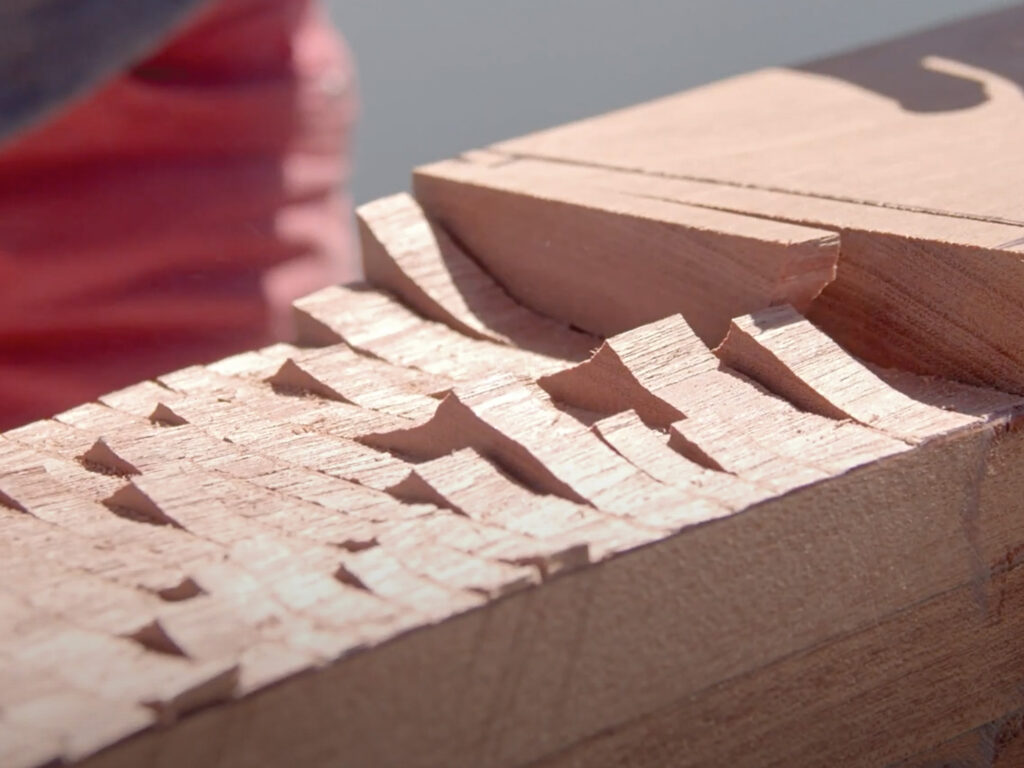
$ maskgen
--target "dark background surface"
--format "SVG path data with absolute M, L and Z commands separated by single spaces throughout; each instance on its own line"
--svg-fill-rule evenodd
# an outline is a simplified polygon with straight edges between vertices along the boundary
M 646 100 L 758 67 L 795 64 L 976 13 L 1014 4 L 1009 0 L 594 0 L 328 0 L 332 14 L 348 39 L 359 69 L 362 113 L 357 139 L 354 191 L 357 203 L 407 188 L 411 167 L 507 138 Z

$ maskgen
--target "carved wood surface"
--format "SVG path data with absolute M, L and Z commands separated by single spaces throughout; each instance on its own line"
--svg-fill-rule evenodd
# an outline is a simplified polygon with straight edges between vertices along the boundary
M 954 190 L 915 143 L 943 140 L 988 172 L 989 148 L 941 131 L 972 113 L 988 138 L 1017 107 L 989 80 L 992 104 L 926 103 L 906 89 L 883 97 L 865 92 L 873 61 L 901 60 L 897 47 L 842 61 L 867 80 L 840 85 L 831 63 L 803 73 L 764 72 L 420 169 L 414 197 L 396 194 L 358 211 L 368 283 L 328 287 L 295 303 L 299 340 L 170 373 L 0 436 L 0 766 L 402 766 L 1013 766 L 1019 762 L 1024 660 L 1024 453 L 1020 261 L 1005 195 L 975 178 Z M 902 43 L 916 56 L 932 45 L 998 71 L 978 41 L 1005 44 L 1020 10 Z M 898 148 L 907 180 L 860 163 L 890 161 Z M 816 159 L 828 137 L 845 149 L 838 167 Z M 791 113 L 775 114 L 764 99 L 781 92 Z M 836 167 L 847 176 L 849 195 L 835 195 Z M 713 113 L 726 127 L 703 131 Z

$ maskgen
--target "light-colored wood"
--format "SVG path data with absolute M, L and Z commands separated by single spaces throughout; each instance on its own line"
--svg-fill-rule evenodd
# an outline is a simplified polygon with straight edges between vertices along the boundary
M 678 315 L 608 339 L 592 359 L 540 382 L 565 403 L 607 413 L 616 413 L 636 402 L 637 413 L 648 414 L 657 427 L 672 424 L 669 445 L 696 463 L 713 470 L 734 473 L 744 481 L 782 492 L 906 450 L 905 443 L 848 422 L 837 422 L 801 411 L 726 368 L 720 369 L 717 360 Z
M 608 340 L 593 360 L 576 365 L 562 396 L 585 400 L 591 370 L 618 386 L 618 399 L 597 414 L 558 400 L 514 373 L 456 384 L 426 420 L 410 422 L 319 397 L 296 397 L 254 377 L 251 364 L 225 363 L 217 373 L 193 368 L 106 400 L 123 406 L 86 405 L 5 437 L 0 490 L 16 508 L 1 518 L 62 527 L 64 541 L 84 519 L 95 522 L 41 606 L 92 622 L 83 631 L 130 635 L 143 654 L 172 652 L 184 665 L 235 664 L 231 688 L 211 689 L 234 702 L 189 716 L 173 729 L 152 731 L 101 753 L 91 765 L 133 764 L 154 750 L 169 762 L 208 760 L 191 752 L 199 728 L 205 746 L 241 764 L 256 744 L 265 763 L 289 753 L 309 765 L 331 764 L 325 755 L 349 754 L 353 765 L 516 765 L 578 750 L 599 765 L 606 732 L 635 745 L 631 721 L 659 727 L 656 712 L 702 701 L 773 739 L 775 754 L 802 761 L 818 743 L 798 716 L 806 689 L 792 683 L 825 648 L 859 669 L 896 635 L 927 627 L 925 606 L 940 605 L 936 627 L 955 622 L 973 642 L 984 642 L 960 612 L 1013 637 L 1012 588 L 1019 542 L 1021 433 L 1003 431 L 1018 400 L 990 395 L 999 408 L 989 420 L 931 421 L 936 435 L 910 444 L 856 424 L 807 414 L 726 370 L 677 316 Z M 929 747 L 961 693 L 935 693 L 923 708 L 895 658 L 862 681 L 886 706 L 860 708 L 839 683 L 826 688 L 842 718 L 912 710 L 935 718 L 933 727 L 890 742 L 846 740 L 834 748 L 892 759 Z M 635 410 L 659 398 L 684 415 L 672 428 L 731 466 L 750 440 L 784 472 L 779 487 L 694 464 L 672 448 L 672 434 L 644 424 Z M 143 579 L 97 569 L 103 540 L 117 535 L 119 561 L 160 566 L 136 554 L 145 543 L 174 556 L 182 575 Z M 691 765 L 729 754 L 722 731 L 706 728 L 662 735 L 661 750 L 692 742 Z M 1015 706 L 1015 683 L 1000 700 L 979 692 L 977 703 L 957 709 L 965 730 Z M 760 691 L 778 679 L 792 708 L 757 709 L 759 719 L 745 720 L 746 685 Z M 345 347 L 287 354 L 318 365 L 325 380 L 356 358 Z M 366 488 L 347 484 L 338 467 L 354 460 L 390 468 Z M 137 586 L 175 583 L 187 575 L 202 592 L 170 604 Z M 309 732 L 294 729 L 296 709 L 312 686 L 331 704 L 306 715 Z M 977 664 L 1009 664 L 1017 656 L 977 651 Z M 52 566 L 14 559 L 8 566 L 27 576 Z M 95 592 L 117 608 L 94 617 L 88 607 Z M 935 653 L 951 654 L 949 632 L 934 631 Z M 59 587 L 78 572 L 90 575 L 72 592 Z M 655 656 L 634 653 L 637 641 L 663 649 Z M 187 714 L 193 705 L 175 704 L 158 712 Z M 257 730 L 226 728 L 235 717 Z M 952 594 L 967 607 L 943 609 Z M 164 400 L 166 420 L 149 420 Z M 398 450 L 407 459 L 382 453 L 370 445 Z M 394 370 L 387 382 L 415 374 Z M 879 386 L 864 399 L 887 397 Z M 74 492 L 55 478 L 73 478 Z
M 135 760 L 147 743 L 173 757 L 179 736 L 214 718 L 292 708 L 306 685 L 343 675 L 330 707 L 358 724 L 367 698 L 347 699 L 365 673 L 378 686 L 374 701 L 409 713 L 402 740 L 365 726 L 317 730 L 361 765 L 518 764 L 573 747 L 590 756 L 601 731 L 633 738 L 625 724 L 685 701 L 712 701 L 701 691 L 791 679 L 801 657 L 829 647 L 844 660 L 872 657 L 877 625 L 919 629 L 928 602 L 961 593 L 987 623 L 1007 609 L 999 568 L 1016 573 L 1005 547 L 1024 538 L 1012 510 L 1019 500 L 1019 432 L 999 436 L 1001 420 L 943 412 L 952 421 L 921 419 L 898 409 L 891 417 L 935 432 L 911 444 L 852 423 L 811 416 L 726 370 L 678 316 L 609 339 L 593 358 L 555 376 L 561 401 L 514 373 L 456 384 L 426 419 L 412 422 L 321 397 L 296 397 L 258 378 L 274 367 L 261 360 L 226 361 L 216 372 L 193 368 L 163 377 L 163 386 L 143 386 L 104 398 L 110 405 L 86 405 L 5 436 L 0 490 L 13 510 L 3 513 L 16 574 L 68 585 L 31 602 L 97 631 L 192 665 L 235 664 L 230 688 L 210 689 L 237 701 L 123 745 L 97 760 Z M 455 700 L 421 697 L 459 675 L 461 642 L 522 621 L 525 610 L 545 654 L 521 658 L 504 641 L 474 640 L 498 670 L 519 669 L 525 676 L 513 692 L 482 681 L 451 695 L 476 699 L 492 688 L 500 699 L 440 725 L 428 713 Z M 392 382 L 428 380 L 338 347 L 279 351 L 316 369 L 320 386 L 342 387 L 335 371 L 373 369 Z M 749 726 L 780 734 L 777 754 L 804 757 L 803 745 L 770 710 Z M 677 432 L 739 472 L 735 476 L 691 462 L 671 446 Z M 30 537 L 58 525 L 62 561 L 35 563 Z M 630 651 L 636 634 L 687 653 L 669 653 L 656 665 Z M 660 400 L 672 408 L 659 429 L 645 424 L 636 411 Z M 783 478 L 748 471 L 744 459 L 752 442 L 756 461 L 767 455 Z M 380 465 L 369 488 L 345 482 L 371 476 L 337 469 L 354 461 Z M 705 752 L 688 751 L 693 764 L 723 754 L 723 743 L 705 729 Z M 378 662 L 439 676 L 410 687 L 405 673 L 381 673 Z M 276 760 L 275 743 L 297 744 L 269 726 L 257 740 Z M 158 594 L 188 580 L 199 590 L 176 602 Z M 505 698 L 502 730 L 491 731 L 482 717 Z M 176 551 L 177 573 L 142 551 L 148 545 L 155 553 Z M 102 541 L 118 536 L 117 556 L 101 568 Z M 888 707 L 911 706 L 909 689 L 884 696 Z M 595 399 L 594 377 L 619 393 L 608 402 Z M 989 394 L 988 402 L 1011 414 L 1018 400 Z M 877 383 L 862 399 L 888 402 L 889 390 Z M 88 519 L 91 533 L 73 546 L 74 527 Z M 963 716 L 992 720 L 986 701 Z M 978 653 L 979 663 L 1008 663 L 1007 655 Z M 242 760 L 246 750 L 230 736 L 226 751 Z M 187 714 L 193 705 L 172 704 L 157 712 Z M 877 684 L 895 684 L 888 667 L 879 667 Z M 378 452 L 373 446 L 393 448 L 419 464 Z M 724 713 L 748 695 L 723 696 Z M 581 651 L 556 663 L 575 637 Z M 565 695 L 579 704 L 570 714 L 558 708 Z M 819 354 L 849 360 L 841 350 L 825 346 Z M 480 742 L 455 735 L 467 729 L 485 734 Z M 836 686 L 836 707 L 855 706 Z M 923 734 L 906 742 L 915 749 L 929 747 Z M 940 696 L 929 713 L 956 703 Z M 91 606 L 100 598 L 112 607 L 98 614 Z M 312 677 L 295 672 L 320 666 Z
M 976 599 L 970 588 L 960 589 L 872 627 L 746 675 L 731 679 L 649 716 L 536 763 L 539 768 L 666 765 L 693 766 L 886 766 L 917 750 L 920 745 L 938 743 L 952 730 L 996 718 L 1003 707 L 1018 707 L 1022 697 L 1012 681 L 1022 658 L 1020 645 L 1012 640 L 1022 625 L 1019 568 L 995 589 L 1007 590 L 1006 621 L 978 622 Z M 991 728 L 929 758 L 917 757 L 898 764 L 918 768 L 1016 765 L 1007 753 L 998 763 Z M 766 696 L 787 705 L 785 715 L 758 704 Z M 913 702 L 934 696 L 946 702 L 939 707 L 915 707 Z M 990 649 L 1009 643 L 1016 651 L 1002 658 Z
M 564 734 L 565 729 L 588 728 L 585 723 L 634 706 L 639 694 L 649 701 L 649 712 L 661 709 L 651 699 L 679 689 L 679 678 L 668 672 L 685 670 L 686 680 L 696 675 L 712 684 L 720 675 L 721 665 L 729 659 L 741 659 L 748 668 L 759 669 L 757 660 L 747 659 L 738 648 L 736 657 L 722 647 L 721 638 L 730 637 L 740 646 L 764 649 L 766 638 L 763 630 L 775 625 L 775 637 L 792 639 L 793 630 L 805 631 L 815 625 L 827 633 L 844 632 L 837 626 L 823 627 L 820 617 L 803 614 L 795 607 L 810 598 L 808 590 L 814 584 L 814 594 L 828 595 L 845 578 L 860 579 L 860 594 L 879 595 L 862 580 L 877 573 L 877 585 L 890 584 L 892 571 L 885 571 L 889 562 L 903 564 L 896 572 L 907 575 L 902 556 L 907 539 L 898 535 L 883 535 L 877 540 L 892 542 L 892 562 L 878 549 L 874 568 L 863 571 L 863 564 L 847 562 L 848 576 L 843 576 L 844 560 L 838 553 L 846 549 L 853 533 L 851 516 L 834 518 L 833 535 L 819 538 L 811 524 L 828 500 L 809 489 L 802 493 L 808 503 L 803 520 L 792 519 L 791 539 L 771 524 L 762 534 L 765 541 L 786 542 L 791 546 L 775 549 L 770 558 L 761 547 L 739 546 L 727 548 L 731 574 L 750 587 L 742 593 L 742 604 L 749 607 L 735 617 L 737 633 L 717 632 L 723 627 L 717 621 L 731 614 L 720 600 L 730 589 L 721 585 L 712 590 L 691 587 L 691 580 L 703 571 L 698 553 L 722 552 L 720 546 L 708 542 L 708 549 L 692 549 L 701 531 L 712 533 L 715 526 L 698 529 L 693 537 L 677 537 L 608 562 L 602 569 L 601 595 L 616 594 L 615 584 L 647 585 L 638 591 L 626 589 L 622 602 L 596 598 L 584 599 L 593 587 L 587 585 L 596 572 L 582 572 L 556 580 L 542 591 L 522 593 L 495 605 L 487 613 L 486 623 L 479 611 L 425 633 L 416 633 L 372 653 L 353 657 L 333 673 L 325 669 L 317 690 L 330 692 L 332 706 L 302 710 L 313 719 L 308 734 L 332 733 L 333 748 L 350 757 L 353 764 L 414 765 L 454 764 L 521 764 L 540 752 L 551 751 L 559 736 L 551 735 L 552 723 Z M 249 724 L 238 738 L 223 730 L 224 721 L 212 711 L 187 721 L 185 729 L 131 743 L 122 753 L 126 760 L 139 760 L 155 753 L 181 758 L 189 740 L 202 734 L 231 758 L 228 764 L 241 764 L 249 753 L 243 742 L 236 740 L 259 734 L 259 753 L 270 762 L 284 757 L 286 747 L 292 755 L 299 743 L 284 730 L 285 723 L 294 728 L 294 708 L 311 694 L 299 679 L 228 708 L 235 714 L 223 714 L 233 722 Z M 876 678 L 865 674 L 866 669 L 884 677 L 894 667 L 893 677 L 901 679 L 909 664 L 926 676 L 943 675 L 945 667 L 929 664 L 925 657 L 907 656 L 905 643 L 919 649 L 921 626 L 934 626 L 935 652 L 942 658 L 950 659 L 950 614 L 945 614 L 941 597 L 933 624 L 923 624 L 924 615 L 916 615 L 909 624 L 896 621 L 892 630 L 887 622 L 869 621 L 860 625 L 849 610 L 875 615 L 886 608 L 866 602 L 848 604 L 833 597 L 832 601 L 843 625 L 853 630 L 852 647 L 875 649 L 850 655 L 840 648 L 835 651 L 850 665 L 846 667 L 868 690 Z M 920 689 L 896 685 L 891 699 L 883 692 L 876 694 L 904 716 L 909 711 L 917 712 L 922 719 L 939 711 L 937 701 L 945 702 L 941 706 L 959 706 L 963 699 L 963 685 L 957 681 L 982 679 L 997 684 L 1005 677 L 992 668 L 987 675 L 974 667 L 963 670 L 964 678 L 953 678 L 942 691 L 928 687 L 926 707 L 915 693 L 909 700 L 899 696 Z M 927 734 L 921 735 L 913 728 L 901 730 L 901 742 L 887 752 L 887 741 L 878 739 L 873 727 L 880 724 L 899 727 L 898 716 L 871 722 L 872 727 L 842 730 L 854 740 L 839 747 L 825 719 L 820 726 L 830 749 L 878 748 L 888 761 L 902 750 L 917 751 L 919 745 L 927 746 Z M 960 618 L 953 622 L 979 643 L 989 635 L 976 635 L 974 622 L 989 622 L 993 632 L 1004 632 L 1008 640 L 1018 632 L 1005 620 L 1020 613 L 1004 603 L 1005 614 L 991 613 L 978 607 L 977 592 L 969 581 L 960 594 Z M 905 516 L 890 506 L 870 503 L 866 498 L 854 507 L 863 518 L 864 532 L 899 519 L 906 520 L 907 532 L 924 533 L 909 505 Z M 660 656 L 661 664 L 637 677 L 641 669 L 651 664 L 651 657 L 637 658 L 622 639 L 633 636 L 642 624 L 651 638 L 662 638 L 661 648 L 686 648 L 686 654 Z M 793 746 L 788 754 L 806 758 L 806 764 L 815 764 L 811 758 L 820 753 L 800 750 L 819 747 L 823 743 L 811 740 L 791 741 L 793 737 L 806 731 L 807 722 L 795 710 L 789 726 L 774 724 L 781 729 L 775 737 Z M 759 614 L 769 625 L 754 625 L 762 630 L 755 638 L 749 606 L 766 605 L 760 592 L 767 589 L 775 596 L 775 588 L 792 597 L 794 609 Z M 821 551 L 823 570 L 811 572 L 779 568 L 778 556 L 785 562 L 808 564 L 806 551 L 798 547 L 801 539 L 835 547 L 835 557 Z M 821 678 L 806 678 L 793 670 L 803 670 L 798 657 L 774 671 L 784 680 L 807 680 L 806 697 L 814 707 L 823 707 Z M 780 709 L 751 706 L 750 695 L 721 697 L 723 710 L 770 719 Z M 713 761 L 714 749 L 730 745 L 738 732 L 726 724 L 737 721 L 723 714 L 723 727 L 706 736 L 710 751 L 702 753 Z M 464 680 L 466 657 L 474 657 L 475 686 L 459 686 L 452 699 L 438 696 L 438 691 L 445 690 L 444 680 Z M 847 482 L 846 492 L 832 498 L 831 502 L 862 492 L 871 485 L 862 474 Z M 512 689 L 495 689 L 489 674 L 508 675 L 515 670 L 517 685 Z M 699 603 L 671 618 L 664 610 L 665 604 L 673 604 L 681 597 Z M 791 515 L 803 500 L 791 500 L 773 507 L 779 515 L 767 515 L 766 520 Z M 798 578 L 804 587 L 773 585 L 771 578 L 759 578 L 772 573 Z M 705 731 L 700 730 L 661 742 L 653 740 L 646 742 L 668 750 L 686 743 L 681 740 Z M 699 764 L 693 752 L 660 752 L 650 759 L 656 764 L 660 753 L 680 756 L 679 765 Z M 848 688 L 849 678 L 839 671 L 831 688 L 840 698 Z M 331 757 L 316 758 L 316 753 L 303 750 L 298 758 L 313 765 L 329 765 Z M 390 711 L 392 727 L 385 732 L 372 728 L 372 721 Z M 716 624 L 715 631 L 703 630 L 685 617 L 701 616 Z M 797 703 L 799 694 L 780 689 L 774 700 Z M 962 717 L 988 718 L 983 706 L 978 710 L 957 710 Z M 877 659 L 880 652 L 895 667 L 864 663 L 868 658 Z M 567 694 L 582 706 L 567 711 L 561 707 Z M 500 701 L 503 728 L 496 728 L 492 713 Z M 685 727 L 700 717 L 671 719 L 673 727 Z M 1000 602 L 998 582 L 986 602 L 994 607 Z M 958 503 L 949 504 L 950 522 L 957 527 Z M 984 643 L 975 658 L 977 664 L 985 664 L 988 658 Z M 1018 696 L 1014 684 L 1004 689 L 1007 702 Z M 823 651 L 808 651 L 819 657 L 829 670 L 829 656 Z M 922 485 L 929 499 L 942 499 L 944 490 L 930 492 Z M 828 765 L 840 752 L 831 751 L 818 764 Z M 528 648 L 518 648 L 522 637 L 535 638 Z M 892 644 L 893 632 L 904 633 L 904 642 Z M 703 636 L 711 642 L 703 651 L 696 639 Z M 497 701 L 480 697 L 486 690 L 499 697 Z M 121 765 L 112 758 L 94 765 Z M 1006 598 L 1019 592 L 1007 584 Z M 766 571 L 749 571 L 755 561 Z M 982 699 L 988 689 L 972 689 Z M 550 673 L 552 669 L 565 670 L 568 676 Z M 581 634 L 579 622 L 585 620 L 587 631 Z M 706 658 L 709 667 L 695 661 L 700 656 Z M 947 534 L 940 534 L 938 541 L 950 542 Z M 597 759 L 582 764 L 606 765 Z M 690 702 L 691 695 L 682 695 L 680 701 Z M 735 542 L 725 530 L 718 534 Z M 561 649 L 574 651 L 568 655 L 558 655 Z M 684 547 L 686 552 L 670 550 L 664 548 Z M 903 591 L 903 586 L 892 591 L 893 597 Z M 657 572 L 660 577 L 652 581 L 649 574 Z M 583 645 L 569 642 L 575 636 Z M 928 726 L 938 728 L 935 718 Z M 658 591 L 657 595 L 648 594 L 647 589 Z M 916 473 L 902 474 L 903 480 Z M 509 634 L 517 626 L 519 634 Z M 638 757 L 650 754 L 640 750 Z M 866 760 L 860 764 L 878 764 Z M 641 616 L 648 617 L 638 625 Z
M 871 97 L 836 83 L 826 66 L 815 74 L 765 73 L 424 169 L 416 179 L 423 209 L 405 195 L 365 206 L 360 213 L 370 285 L 331 287 L 297 303 L 302 346 L 281 344 L 163 375 L 0 437 L 0 762 L 16 766 L 402 766 L 908 766 L 949 763 L 1014 766 L 1019 761 L 1024 617 L 1024 442 L 1015 248 L 1004 202 L 939 210 L 989 182 L 926 191 L 890 178 L 894 168 L 935 169 L 920 159 L 840 180 L 817 157 L 823 132 L 871 164 L 908 148 L 900 128 L 927 147 L 954 115 L 892 116 Z M 752 134 L 745 125 L 678 138 L 730 113 L 741 96 L 757 111 L 775 86 L 795 108 L 771 113 Z M 992 103 L 1007 109 L 1006 91 L 987 78 Z M 690 165 L 722 176 L 682 179 Z M 866 198 L 829 197 L 835 183 Z M 1011 178 L 981 163 L 989 180 Z
M 572 168 L 557 166 L 542 178 L 514 175 L 515 165 L 494 167 L 453 160 L 418 169 L 413 180 L 416 196 L 431 218 L 456 238 L 517 300 L 543 313 L 604 337 L 680 312 L 708 345 L 717 344 L 725 334 L 730 318 L 780 301 L 804 309 L 833 278 L 839 253 L 838 238 L 831 232 L 649 198 L 624 195 L 603 185 L 575 179 Z
M 761 70 L 603 116 L 502 143 L 495 148 L 503 153 L 705 180 L 735 186 L 775 190 L 792 195 L 827 198 L 901 209 L 1023 224 L 1012 193 L 1021 183 L 1024 156 L 1013 135 L 1022 113 L 1019 85 L 1024 73 L 1018 54 L 1019 32 L 1024 12 L 1019 6 L 799 68 Z
M 406 479 L 389 490 L 397 497 L 409 501 L 429 501 L 452 509 L 475 520 L 496 523 L 502 527 L 542 541 L 565 542 L 582 562 L 598 561 L 612 553 L 648 541 L 655 531 L 638 523 L 623 520 L 556 496 L 534 494 L 507 476 L 497 467 L 471 449 L 464 449 L 415 466 Z
M 723 220 L 709 226 L 715 239 L 728 244 L 691 265 L 688 284 L 672 286 L 672 265 L 701 254 L 706 242 L 690 243 L 678 227 L 695 207 L 764 219 L 763 226 L 787 224 L 830 230 L 839 236 L 835 279 L 819 273 L 817 299 L 776 297 L 793 305 L 855 355 L 881 365 L 1024 393 L 1024 342 L 1017 330 L 1024 321 L 1024 221 L 1015 207 L 1024 159 L 1012 128 L 1024 118 L 1016 37 L 1024 12 L 1018 7 L 800 68 L 762 70 L 621 111 L 506 142 L 419 170 L 415 190 L 426 211 L 520 300 L 545 313 L 609 335 L 672 312 L 682 312 L 705 340 L 715 345 L 727 319 L 706 295 L 713 276 L 723 276 L 709 294 L 724 297 L 734 281 L 728 276 L 745 251 L 721 236 L 730 231 Z M 608 295 L 613 285 L 630 288 L 620 295 L 653 297 L 657 313 L 638 319 L 635 305 Z M 754 235 L 776 245 L 778 237 Z
M 498 166 L 449 161 L 418 169 L 415 189 L 428 213 L 453 232 L 516 298 L 552 316 L 610 335 L 674 312 L 683 313 L 711 346 L 720 342 L 731 318 L 774 303 L 791 303 L 859 357 L 887 366 L 1024 392 L 1019 373 L 1024 354 L 1016 329 L 1022 321 L 1022 228 L 1013 224 L 904 210 L 638 172 L 576 166 L 559 162 L 517 158 Z M 744 273 L 736 259 L 756 258 L 727 238 L 714 252 L 675 234 L 681 214 L 700 210 L 756 216 L 762 223 L 747 234 L 771 250 L 786 246 L 769 225 L 797 224 L 838 233 L 814 270 L 815 259 L 786 260 L 771 277 L 788 272 L 807 289 L 797 293 L 782 288 L 751 295 L 751 289 L 765 284 Z M 557 248 L 559 259 L 543 259 L 544 280 L 537 275 L 539 256 L 549 247 Z M 691 259 L 671 283 L 679 252 Z M 618 210 L 643 212 L 611 226 Z M 623 256 L 641 244 L 645 262 Z M 620 296 L 647 296 L 642 309 Z M 624 288 L 618 298 L 609 294 L 611 284 Z M 722 222 L 705 225 L 720 235 Z M 720 274 L 725 275 L 726 286 L 714 284 Z M 749 269 L 764 269 L 762 258 Z
M 423 316 L 440 321 L 469 336 L 512 345 L 566 359 L 581 359 L 594 347 L 594 339 L 526 309 L 514 300 L 442 230 L 425 217 L 417 202 L 407 195 L 401 194 L 362 206 L 357 211 L 365 274 L 374 285 L 393 292 Z
M 751 377 L 805 410 L 836 419 L 850 419 L 911 442 L 929 438 L 966 427 L 978 421 L 978 416 L 942 409 L 905 394 L 894 388 L 862 362 L 847 354 L 833 341 L 790 307 L 784 306 L 764 310 L 753 315 L 734 319 L 727 337 L 716 351 L 719 358 L 734 369 Z
M 426 321 L 387 294 L 365 286 L 330 286 L 295 302 L 295 319 L 302 341 L 312 346 L 325 346 L 344 342 L 356 350 L 400 366 L 415 368 L 455 380 L 472 380 L 485 377 L 493 372 L 496 360 L 500 362 L 501 369 L 530 379 L 564 369 L 570 365 L 569 361 L 502 344 L 489 343 L 465 336 L 441 323 Z M 590 344 L 596 348 L 599 343 L 595 338 Z

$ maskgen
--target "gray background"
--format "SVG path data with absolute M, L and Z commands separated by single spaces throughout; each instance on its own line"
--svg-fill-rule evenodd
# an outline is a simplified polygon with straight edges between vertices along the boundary
M 362 118 L 358 129 L 354 193 L 358 203 L 407 188 L 411 167 L 527 132 L 617 108 L 761 66 L 796 63 L 982 11 L 1013 5 L 1012 0 L 521 0 L 327 0 L 355 55 L 361 84 Z

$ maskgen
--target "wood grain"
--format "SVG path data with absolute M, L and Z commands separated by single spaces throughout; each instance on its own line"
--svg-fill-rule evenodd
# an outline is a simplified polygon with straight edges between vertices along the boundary
M 368 284 L 329 287 L 296 303 L 299 340 L 172 372 L 0 436 L 0 763 L 6 766 L 168 767 L 471 766 L 1013 766 L 1020 763 L 1024 596 L 1023 275 L 1012 199 L 1019 153 L 1008 136 L 1020 113 L 1012 29 L 1020 9 L 797 71 L 766 71 L 430 166 L 416 174 L 417 201 L 400 194 L 359 211 Z
M 1017 331 L 1024 320 L 1024 222 L 1010 201 L 1019 185 L 1024 154 L 1010 137 L 1023 115 L 1017 33 L 1024 11 L 1017 7 L 799 68 L 762 70 L 621 111 L 506 142 L 419 170 L 415 187 L 423 207 L 516 297 L 548 314 L 609 335 L 679 311 L 710 345 L 722 341 L 723 312 L 711 302 L 730 297 L 730 317 L 789 302 L 849 351 L 875 364 L 1023 393 L 1024 342 Z M 694 209 L 759 218 L 762 227 L 785 224 L 828 230 L 839 237 L 834 276 L 818 272 L 817 289 L 788 296 L 773 293 L 756 308 L 738 309 L 737 304 L 755 297 L 730 291 L 765 287 L 755 264 L 741 280 L 732 273 L 745 250 L 725 235 L 738 233 L 723 220 L 701 219 Z M 715 234 L 690 243 L 685 221 Z M 672 268 L 687 263 L 686 279 L 673 286 Z M 778 245 L 780 236 L 763 229 L 753 237 Z M 653 303 L 625 300 L 625 296 L 653 297 Z
M 417 202 L 407 195 L 395 195 L 363 206 L 357 211 L 365 274 L 374 285 L 393 292 L 423 316 L 441 321 L 468 336 L 516 346 L 567 359 L 578 359 L 594 347 L 594 339 L 528 310 L 515 301 L 442 229 L 425 217 Z
M 708 345 L 718 344 L 733 317 L 780 301 L 804 309 L 833 278 L 838 255 L 838 239 L 832 232 L 626 194 L 577 178 L 571 167 L 558 166 L 542 177 L 519 173 L 516 164 L 493 166 L 455 160 L 419 168 L 414 177 L 415 196 L 436 224 L 458 240 L 517 300 L 538 311 L 604 337 L 680 312 Z
M 268 765 L 297 750 L 306 765 L 330 764 L 336 754 L 351 755 L 351 765 L 522 764 L 537 760 L 596 765 L 626 753 L 639 764 L 738 761 L 833 759 L 854 754 L 892 762 L 1017 706 L 1016 687 L 981 689 L 967 707 L 957 684 L 906 686 L 907 676 L 945 674 L 928 654 L 971 654 L 981 666 L 960 671 L 1012 682 L 997 666 L 1016 663 L 1014 589 L 1019 526 L 1021 432 L 1009 430 L 1018 400 L 989 393 L 990 417 L 943 412 L 940 420 L 897 408 L 888 417 L 934 433 L 907 442 L 851 422 L 811 415 L 726 370 L 678 316 L 609 339 L 554 398 L 519 372 L 453 382 L 442 400 L 429 398 L 437 376 L 360 355 L 346 346 L 290 348 L 174 373 L 8 434 L 1 439 L 6 615 L 20 627 L 32 616 L 51 616 L 69 647 L 93 643 L 87 663 L 100 672 L 110 654 L 134 681 L 128 688 L 61 673 L 48 685 L 74 692 L 65 711 L 33 683 L 6 695 L 0 720 L 6 726 L 46 711 L 37 744 L 84 765 L 123 765 L 146 759 L 244 765 L 255 746 Z M 284 391 L 275 368 L 282 357 L 310 366 L 310 376 L 332 392 L 372 376 L 431 401 L 431 413 L 414 421 L 328 396 Z M 885 718 L 912 711 L 932 725 L 872 741 L 841 740 L 824 750 L 804 722 Z M 706 723 L 696 715 L 662 717 L 684 705 L 741 725 L 761 746 L 753 752 L 728 729 L 678 727 L 678 722 Z M 845 676 L 814 676 L 815 664 L 859 670 L 870 657 L 874 676 L 860 680 L 876 698 L 851 697 Z M 573 390 L 592 408 L 587 379 L 593 371 L 603 383 L 628 382 L 596 413 L 571 402 Z M 304 718 L 309 730 L 281 729 L 315 687 L 332 704 Z M 7 637 L 2 658 L 31 673 L 20 661 L 39 635 L 19 629 Z M 655 399 L 672 405 L 672 432 L 644 423 L 637 412 Z M 708 468 L 674 449 L 677 432 L 733 472 Z M 106 728 L 81 735 L 84 713 L 98 707 L 125 713 Z M 752 690 L 775 691 L 790 706 L 750 712 Z M 857 402 L 875 411 L 893 397 L 879 378 Z M 922 633 L 911 673 L 895 650 Z M 26 757 L 36 754 L 5 729 L 4 748 Z M 848 366 L 848 355 L 822 342 L 818 355 Z M 656 657 L 634 653 L 639 643 L 663 649 Z M 471 352 L 508 347 L 474 340 Z M 227 722 L 258 723 L 257 730 L 224 728 Z M 928 626 L 961 628 L 960 640 Z M 465 678 L 467 657 L 483 677 Z M 1007 640 L 988 640 L 975 621 Z M 527 632 L 530 652 L 512 641 Z

